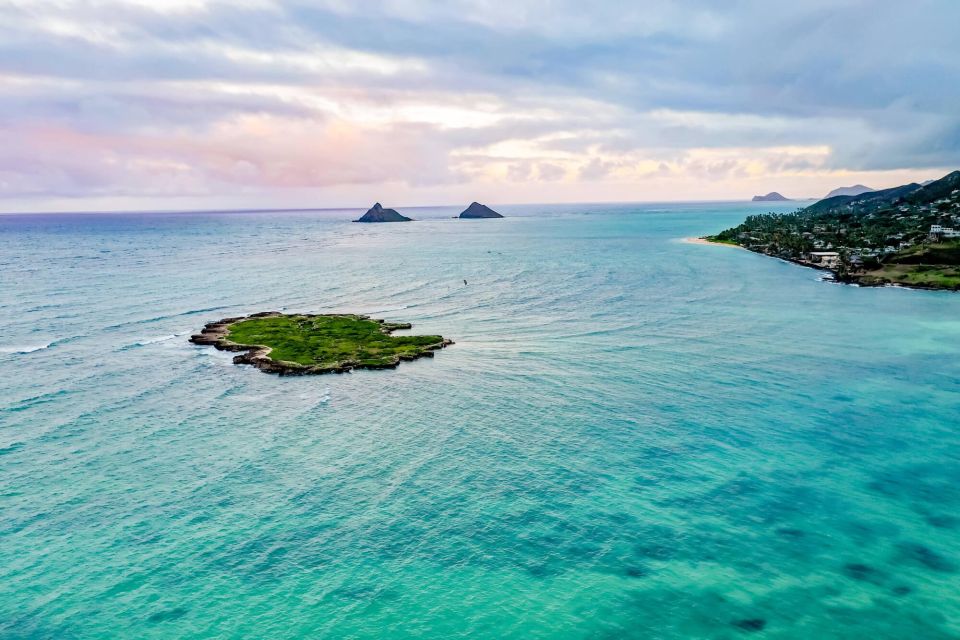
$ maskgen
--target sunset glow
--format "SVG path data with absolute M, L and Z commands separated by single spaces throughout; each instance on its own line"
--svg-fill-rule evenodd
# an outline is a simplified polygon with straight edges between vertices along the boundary
M 838 185 L 862 182 L 878 188 L 940 176 L 960 163 L 960 83 L 956 82 L 960 49 L 950 20 L 888 3 L 864 14 L 861 3 L 804 3 L 803 8 L 773 9 L 762 3 L 738 2 L 720 11 L 710 3 L 683 2 L 665 9 L 600 3 L 581 19 L 579 3 L 529 3 L 509 9 L 471 0 L 431 6 L 414 3 L 269 2 L 0 2 L 5 45 L 0 61 L 0 194 L 3 210 L 93 209 L 118 207 L 345 206 L 381 199 L 412 205 L 483 199 L 496 202 L 742 199 L 774 189 L 793 197 L 819 196 Z M 896 26 L 896 52 L 884 43 Z

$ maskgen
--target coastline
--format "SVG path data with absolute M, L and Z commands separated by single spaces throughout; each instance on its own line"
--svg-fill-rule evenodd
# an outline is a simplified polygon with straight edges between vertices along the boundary
M 851 275 L 844 279 L 839 278 L 837 272 L 830 268 L 802 260 L 793 258 L 771 255 L 739 245 L 709 241 L 704 238 L 691 238 L 682 238 L 683 242 L 691 244 L 723 246 L 737 248 L 799 266 L 829 273 L 828 277 L 823 278 L 822 281 L 837 284 L 848 285 L 863 288 L 881 288 L 885 287 L 929 291 L 940 291 L 955 292 L 960 290 L 956 288 L 888 281 L 862 282 L 862 278 L 869 277 L 869 274 Z
M 740 249 L 750 251 L 747 248 L 736 244 L 716 242 L 708 240 L 702 237 L 686 237 L 681 239 L 681 242 L 689 244 L 707 245 L 720 246 Z

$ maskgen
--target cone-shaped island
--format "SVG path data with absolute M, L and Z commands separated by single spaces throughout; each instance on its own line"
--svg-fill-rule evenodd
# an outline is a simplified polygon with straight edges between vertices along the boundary
M 411 221 L 412 219 L 401 214 L 394 209 L 384 209 L 379 202 L 371 208 L 359 219 L 355 221 L 363 223 L 386 222 L 398 222 Z
M 466 209 L 460 214 L 459 218 L 464 219 L 504 218 L 505 217 L 487 206 L 476 202 L 472 202 L 467 209 Z
M 360 315 L 344 314 L 340 315 L 284 314 L 277 312 L 264 312 L 245 317 L 234 317 L 207 324 L 199 334 L 191 336 L 190 342 L 200 345 L 211 345 L 219 350 L 245 352 L 233 358 L 234 364 L 249 364 L 265 372 L 283 375 L 301 375 L 348 372 L 353 369 L 380 369 L 397 367 L 401 361 L 411 361 L 421 357 L 432 357 L 435 351 L 454 343 L 438 335 L 400 336 L 389 335 L 395 330 L 412 328 L 409 323 L 390 323 Z

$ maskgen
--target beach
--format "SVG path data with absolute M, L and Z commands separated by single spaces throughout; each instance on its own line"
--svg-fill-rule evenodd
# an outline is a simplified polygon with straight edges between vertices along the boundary
M 702 237 L 686 237 L 681 240 L 685 243 L 692 244 L 711 245 L 728 247 L 741 249 L 745 249 L 747 248 L 735 244 L 718 242 L 714 242 Z

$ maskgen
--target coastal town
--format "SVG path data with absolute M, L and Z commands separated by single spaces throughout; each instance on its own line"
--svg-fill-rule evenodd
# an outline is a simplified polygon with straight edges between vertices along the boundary
M 960 172 L 953 172 L 942 179 L 926 185 L 911 185 L 854 196 L 842 196 L 826 199 L 792 213 L 749 216 L 742 224 L 705 239 L 710 241 L 741 246 L 749 250 L 816 268 L 828 270 L 836 281 L 866 285 L 896 284 L 926 288 L 960 289 Z

